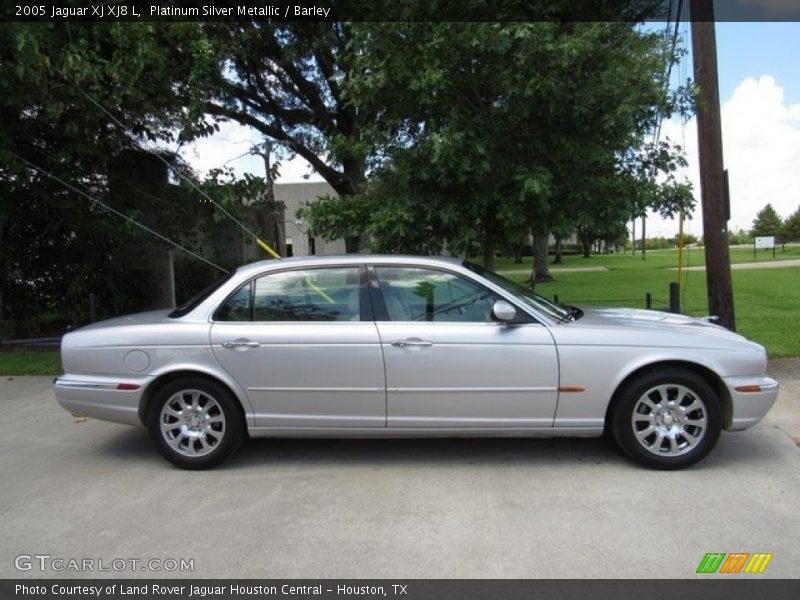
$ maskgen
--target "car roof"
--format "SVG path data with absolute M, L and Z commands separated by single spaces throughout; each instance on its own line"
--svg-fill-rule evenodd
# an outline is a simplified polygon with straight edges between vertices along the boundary
M 371 263 L 375 264 L 388 263 L 409 263 L 434 266 L 439 265 L 447 266 L 460 265 L 464 260 L 458 257 L 440 256 L 396 255 L 366 254 L 346 254 L 340 255 L 310 256 L 263 260 L 241 266 L 237 269 L 237 273 L 248 273 L 262 271 L 271 268 L 314 266 L 330 264 L 356 264 Z

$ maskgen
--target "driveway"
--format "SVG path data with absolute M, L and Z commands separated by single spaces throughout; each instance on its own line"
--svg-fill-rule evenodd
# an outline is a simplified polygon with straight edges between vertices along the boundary
M 770 262 L 760 261 L 762 262 L 757 262 L 735 263 L 731 265 L 731 269 L 736 270 L 770 269 L 777 268 L 784 268 L 800 266 L 800 259 L 778 259 Z M 705 271 L 706 269 L 705 265 L 700 266 L 693 266 L 683 267 L 684 270 L 691 271 Z M 671 270 L 679 270 L 675 267 L 672 267 Z
M 0 403 L 5 417 L 0 421 L 0 512 L 4 531 L 0 539 L 0 577 L 121 576 L 410 578 L 691 577 L 706 552 L 769 552 L 775 555 L 762 577 L 796 577 L 800 554 L 800 510 L 800 360 L 772 362 L 771 369 L 784 383 L 779 401 L 764 423 L 744 433 L 724 434 L 712 455 L 691 470 L 659 473 L 635 467 L 603 440 L 261 440 L 249 442 L 235 458 L 213 472 L 186 472 L 175 469 L 157 455 L 144 430 L 71 417 L 53 402 L 49 378 L 24 377 L 0 380 Z M 193 559 L 194 572 L 153 572 L 127 566 L 120 572 L 16 571 L 15 556 L 36 554 L 65 559 L 118 560 Z

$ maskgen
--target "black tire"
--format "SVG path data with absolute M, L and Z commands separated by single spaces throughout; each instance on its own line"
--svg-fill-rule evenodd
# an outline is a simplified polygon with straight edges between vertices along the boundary
M 228 389 L 214 382 L 201 378 L 188 377 L 173 381 L 156 391 L 149 408 L 147 426 L 151 437 L 162 456 L 180 468 L 194 470 L 208 469 L 216 466 L 236 452 L 245 438 L 245 424 L 242 412 L 237 400 Z
M 664 368 L 649 372 L 628 384 L 616 396 L 611 415 L 611 431 L 618 446 L 634 461 L 649 468 L 670 470 L 688 467 L 702 460 L 716 445 L 722 430 L 722 407 L 719 397 L 707 381 L 692 371 L 678 368 Z

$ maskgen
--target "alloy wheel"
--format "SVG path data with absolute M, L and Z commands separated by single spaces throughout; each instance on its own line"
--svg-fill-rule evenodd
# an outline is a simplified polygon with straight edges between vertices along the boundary
M 658 456 L 674 457 L 688 454 L 701 443 L 707 431 L 708 412 L 704 400 L 695 392 L 686 386 L 675 384 L 662 384 L 649 389 L 640 396 L 636 402 L 631 417 L 631 423 L 635 439 L 647 451 Z
M 183 456 L 192 457 L 204 456 L 212 452 L 223 440 L 226 430 L 226 419 L 219 402 L 209 393 L 195 389 L 187 389 L 175 393 L 164 403 L 159 416 L 159 423 L 162 436 L 172 449 Z

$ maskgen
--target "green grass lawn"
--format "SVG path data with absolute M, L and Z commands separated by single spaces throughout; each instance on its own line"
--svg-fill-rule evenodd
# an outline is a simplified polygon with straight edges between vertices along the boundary
M 555 272 L 553 282 L 536 285 L 536 292 L 551 298 L 557 294 L 561 302 L 592 305 L 644 307 L 646 292 L 652 293 L 653 308 L 666 308 L 669 303 L 669 283 L 677 280 L 677 250 L 647 251 L 647 258 L 643 261 L 640 254 L 595 255 L 587 259 L 577 256 L 564 256 L 564 265 L 553 265 L 558 268 L 605 267 L 608 272 Z M 800 356 L 800 266 L 773 269 L 733 271 L 734 297 L 737 331 L 748 337 L 765 345 L 771 357 Z M 707 315 L 705 271 L 683 271 L 681 292 L 683 313 L 695 315 Z M 523 265 L 514 264 L 512 259 L 499 258 L 496 269 L 516 281 L 524 282 L 529 276 L 521 272 L 531 269 L 531 258 L 526 258 Z M 752 248 L 731 248 L 732 263 L 772 261 L 772 252 L 759 251 L 754 261 Z M 784 252 L 777 248 L 776 259 L 800 259 L 800 246 L 788 246 Z M 704 265 L 703 248 L 689 249 L 685 264 Z
M 63 373 L 58 349 L 31 349 L 1 348 L 0 353 L 0 376 L 43 375 L 53 376 Z

